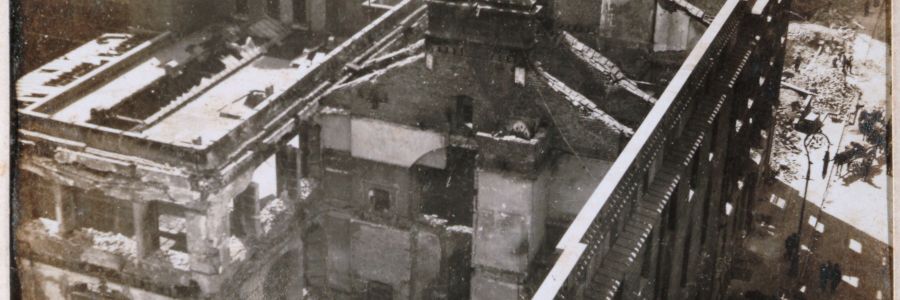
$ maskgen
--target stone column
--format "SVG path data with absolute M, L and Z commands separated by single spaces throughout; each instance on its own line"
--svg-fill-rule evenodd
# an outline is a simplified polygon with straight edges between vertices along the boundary
M 159 249 L 158 218 L 158 212 L 155 204 L 151 202 L 137 201 L 132 202 L 134 230 L 135 232 L 134 239 L 136 243 L 137 257 L 144 257 Z
M 231 254 L 227 250 L 227 233 L 225 233 L 227 222 L 222 220 L 228 218 L 223 205 L 214 205 L 205 212 L 189 210 L 185 211 L 184 216 L 186 220 L 187 250 L 190 260 L 191 279 L 197 282 L 202 291 L 206 294 L 218 291 L 221 287 L 221 279 L 218 275 L 220 267 L 224 265 L 227 269 Z
M 69 234 L 78 227 L 75 210 L 74 195 L 75 190 L 71 187 L 65 186 L 57 182 L 51 182 L 51 189 L 54 201 L 56 218 L 59 225 L 59 234 L 64 236 Z
M 312 140 L 310 136 L 313 132 L 311 129 L 312 124 L 308 122 L 301 122 L 298 132 L 299 145 L 299 149 L 297 154 L 298 168 L 298 176 L 301 178 L 306 178 L 310 176 L 309 160 L 309 156 L 311 148 L 310 141 Z
M 297 195 L 297 187 L 299 183 L 297 164 L 297 151 L 288 145 L 278 145 L 276 152 L 276 167 L 277 195 L 280 197 L 285 197 L 292 200 L 296 199 Z

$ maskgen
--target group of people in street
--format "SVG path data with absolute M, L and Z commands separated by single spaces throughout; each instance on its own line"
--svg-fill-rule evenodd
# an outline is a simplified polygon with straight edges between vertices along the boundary
M 851 75 L 853 67 L 853 58 L 851 53 L 847 53 L 845 49 L 839 47 L 836 51 L 837 55 L 832 59 L 832 67 L 836 68 L 840 68 L 844 76 Z M 794 56 L 792 65 L 794 72 L 799 72 L 801 67 L 805 60 L 801 53 L 797 52 Z
M 832 66 L 835 68 L 840 68 L 844 76 L 852 74 L 853 63 L 852 60 L 852 55 L 848 53 L 843 49 L 838 49 L 838 54 L 832 61 Z
M 820 265 L 820 270 L 819 279 L 820 289 L 827 292 L 834 293 L 840 284 L 842 280 L 842 276 L 840 264 L 829 262 Z

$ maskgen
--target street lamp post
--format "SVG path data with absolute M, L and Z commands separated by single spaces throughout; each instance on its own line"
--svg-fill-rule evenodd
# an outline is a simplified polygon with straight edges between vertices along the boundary
M 795 234 L 796 238 L 796 245 L 793 250 L 794 252 L 790 260 L 790 273 L 792 276 L 796 276 L 798 271 L 799 265 L 800 238 L 802 231 L 809 183 L 811 176 L 812 161 L 809 148 L 812 142 L 812 137 L 817 136 L 824 137 L 828 145 L 826 149 L 831 147 L 830 139 L 820 131 L 807 135 L 804 140 L 804 147 L 806 154 L 808 165 L 805 181 L 805 185 L 799 218 L 797 230 Z M 826 151 L 826 155 L 828 155 L 828 151 Z M 822 168 L 826 168 L 824 164 Z

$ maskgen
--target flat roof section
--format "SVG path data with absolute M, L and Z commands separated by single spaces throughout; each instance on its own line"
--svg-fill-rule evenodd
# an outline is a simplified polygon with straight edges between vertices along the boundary
M 253 105 L 252 101 L 246 101 L 250 93 L 256 91 L 264 93 L 270 85 L 274 95 L 281 94 L 306 75 L 312 67 L 321 62 L 325 57 L 325 53 L 316 53 L 311 61 L 307 55 L 294 60 L 289 60 L 267 56 L 262 56 L 214 86 L 183 107 L 141 132 L 150 139 L 165 142 L 177 142 L 192 143 L 197 140 L 202 145 L 207 145 L 220 138 L 245 121 L 254 112 L 264 107 L 263 102 Z
M 81 83 L 85 79 L 91 77 L 137 52 L 149 45 L 153 41 L 148 41 L 149 36 L 144 34 L 114 33 L 106 33 L 33 71 L 24 75 L 16 82 L 17 100 L 27 105 L 45 102 Z
M 79 99 L 75 102 L 52 115 L 54 119 L 67 122 L 87 122 L 90 118 L 90 109 L 108 109 L 126 98 L 166 75 L 164 65 L 172 60 L 179 64 L 188 60 L 191 55 L 187 51 L 188 46 L 202 42 L 208 34 L 204 31 L 199 31 L 177 41 L 171 45 L 159 51 L 130 69 L 118 75 L 117 77 Z

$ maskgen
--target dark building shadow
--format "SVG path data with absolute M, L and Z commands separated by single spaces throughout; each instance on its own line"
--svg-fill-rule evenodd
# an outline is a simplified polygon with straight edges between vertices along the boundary
M 797 232 L 803 194 L 780 180 L 761 186 L 758 200 L 754 205 L 753 229 L 744 241 L 745 252 L 738 264 L 737 272 L 752 272 L 742 277 L 748 281 L 738 284 L 744 292 L 758 291 L 768 295 L 787 294 L 790 299 L 802 299 L 799 294 L 808 299 L 891 299 L 891 246 L 846 222 L 824 211 L 812 201 L 806 203 L 802 224 L 799 277 L 788 276 L 789 262 L 786 258 L 785 241 L 790 234 Z M 820 289 L 820 266 L 829 261 L 840 265 L 843 279 L 834 292 Z M 851 194 L 847 198 L 840 198 L 833 201 L 854 201 Z M 862 219 L 870 216 L 854 216 Z

